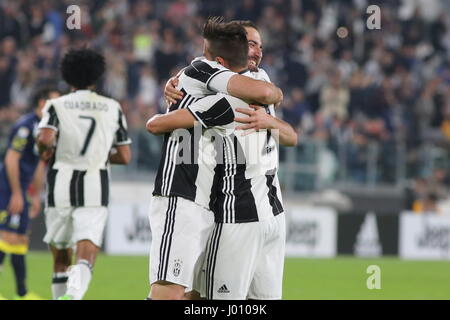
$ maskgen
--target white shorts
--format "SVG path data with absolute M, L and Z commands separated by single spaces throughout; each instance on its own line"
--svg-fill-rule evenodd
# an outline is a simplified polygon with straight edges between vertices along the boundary
M 200 283 L 196 283 L 196 290 L 200 291 L 201 295 L 207 299 L 230 300 L 243 300 L 247 299 L 268 300 L 281 299 L 285 251 L 286 232 L 285 215 L 282 213 L 272 218 L 257 222 L 231 224 L 217 223 L 208 242 L 207 254 L 203 270 L 205 275 L 201 278 Z
M 43 241 L 59 249 L 64 249 L 73 247 L 78 241 L 85 240 L 91 240 L 96 246 L 101 247 L 103 238 L 103 234 L 105 227 L 108 214 L 108 209 L 105 207 L 79 207 L 77 208 L 47 208 L 45 211 L 45 219 L 47 231 Z
M 214 216 L 213 212 L 199 205 L 192 201 L 179 197 L 167 197 L 153 196 L 150 207 L 149 216 L 152 239 L 150 255 L 150 285 L 157 281 L 165 281 L 180 285 L 189 288 L 193 288 L 194 277 L 197 278 L 202 269 L 206 248 L 207 240 L 214 226 Z

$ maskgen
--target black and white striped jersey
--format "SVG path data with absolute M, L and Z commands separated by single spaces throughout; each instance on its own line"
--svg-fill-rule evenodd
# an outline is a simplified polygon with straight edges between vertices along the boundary
M 234 117 L 245 117 L 246 115 L 237 112 L 235 108 L 249 108 L 247 103 L 232 96 L 221 94 L 217 94 L 202 99 L 187 107 L 205 129 L 202 138 L 205 142 L 199 145 L 205 145 L 214 140 L 214 156 L 209 156 L 216 159 L 213 169 L 214 191 L 211 196 L 210 207 L 214 212 L 216 222 L 225 223 L 240 223 L 260 221 L 270 218 L 283 212 L 282 199 L 277 175 L 278 165 L 278 153 L 276 141 L 271 135 L 270 131 L 264 130 L 246 135 L 242 135 L 242 131 L 236 131 L 235 127 L 241 124 L 234 121 Z M 203 175 L 198 177 L 199 185 L 210 179 L 210 175 Z M 265 110 L 275 116 L 273 106 Z
M 165 134 L 161 158 L 155 181 L 153 195 L 162 196 L 177 196 L 182 197 L 208 208 L 213 186 L 213 174 L 210 165 L 203 165 L 202 156 L 199 152 L 199 145 L 201 134 L 194 135 L 195 128 L 188 130 L 176 130 L 171 133 Z M 214 61 L 210 61 L 202 57 L 195 59 L 184 69 L 179 78 L 178 89 L 184 93 L 183 98 L 175 104 L 170 106 L 168 112 L 187 107 L 198 100 L 208 95 L 212 95 L 218 92 L 227 93 L 227 85 L 230 78 L 236 74 Z M 206 145 L 200 149 L 208 149 Z
M 57 132 L 57 138 L 55 154 L 50 164 L 47 176 L 47 207 L 76 207 L 107 206 L 109 201 L 109 155 L 112 147 L 132 143 L 128 137 L 126 120 L 118 102 L 112 99 L 107 98 L 89 90 L 79 90 L 72 93 L 47 101 L 39 128 L 51 128 Z

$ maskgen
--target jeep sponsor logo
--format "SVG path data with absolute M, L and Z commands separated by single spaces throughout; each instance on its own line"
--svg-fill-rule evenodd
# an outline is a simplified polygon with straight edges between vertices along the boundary
M 143 242 L 149 242 L 151 239 L 151 231 L 149 223 L 147 216 L 139 215 L 138 207 L 134 206 L 132 214 L 132 222 L 130 226 L 125 227 L 125 231 L 126 237 L 130 242 L 136 241 Z
M 304 221 L 294 222 L 292 221 L 288 226 L 288 241 L 293 243 L 302 244 L 313 247 L 316 246 L 319 238 L 319 226 L 317 221 Z
M 450 227 L 443 226 L 439 226 L 426 224 L 422 235 L 417 238 L 417 244 L 419 248 L 436 248 L 448 250 L 450 247 Z

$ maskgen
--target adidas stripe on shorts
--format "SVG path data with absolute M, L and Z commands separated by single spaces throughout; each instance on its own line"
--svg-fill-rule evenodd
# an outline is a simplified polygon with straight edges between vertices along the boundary
M 189 288 L 193 288 L 194 277 L 200 273 L 202 268 L 206 249 L 207 240 L 214 226 L 214 215 L 211 211 L 199 205 L 192 201 L 179 197 L 169 196 L 171 197 L 153 196 L 151 201 L 149 213 L 150 226 L 152 234 L 152 239 L 150 255 L 150 285 L 157 281 L 166 281 Z

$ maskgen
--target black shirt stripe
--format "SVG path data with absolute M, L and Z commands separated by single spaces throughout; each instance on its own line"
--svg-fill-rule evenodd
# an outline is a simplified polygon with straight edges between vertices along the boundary
M 53 169 L 49 169 L 47 175 L 48 190 L 47 199 L 47 206 L 50 207 L 55 207 L 55 198 L 54 194 L 56 178 L 58 171 L 59 170 Z
M 210 65 L 202 61 L 198 60 L 193 62 L 192 61 L 191 65 L 186 68 L 184 72 L 185 75 L 192 78 L 202 82 L 206 84 L 213 74 L 220 70 L 221 69 L 211 67 Z
M 84 206 L 84 177 L 86 173 L 86 171 L 73 170 L 72 176 L 70 184 L 70 202 L 72 207 L 80 207 Z
M 58 128 L 59 124 L 59 120 L 54 106 L 52 105 L 51 105 L 48 112 L 49 112 L 50 117 L 49 118 L 48 125 L 52 126 L 56 128 Z
M 101 205 L 104 206 L 108 206 L 109 202 L 109 177 L 108 172 L 106 169 L 102 169 L 100 170 L 101 190 Z
M 273 184 L 273 183 L 275 176 L 274 174 L 267 174 L 266 177 L 266 185 L 268 186 L 269 190 L 268 192 L 269 202 L 272 208 L 272 211 L 275 216 L 283 212 L 284 211 L 281 202 L 278 197 L 277 193 L 277 189 Z

